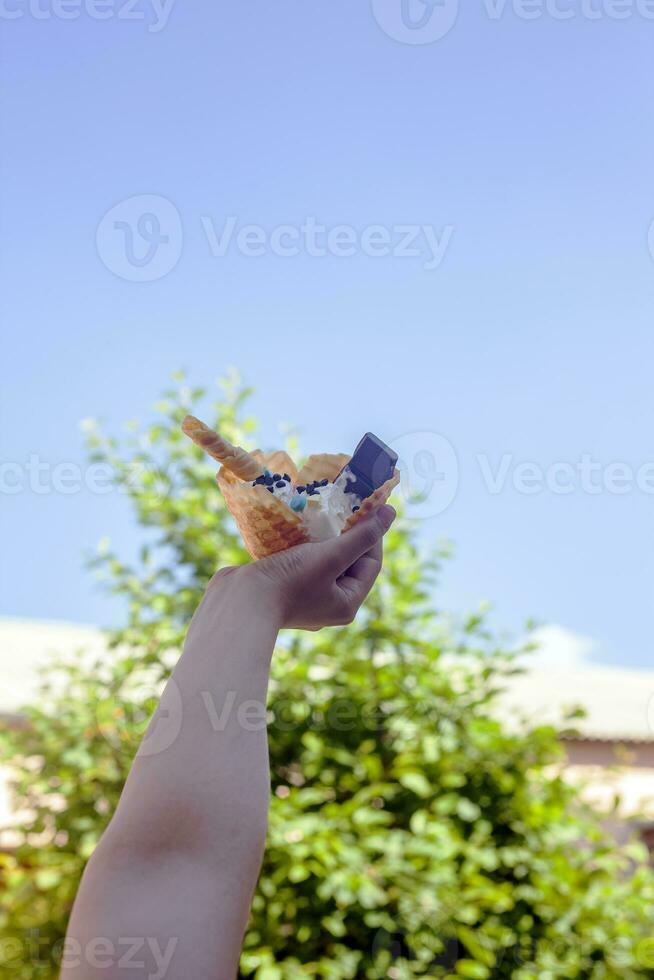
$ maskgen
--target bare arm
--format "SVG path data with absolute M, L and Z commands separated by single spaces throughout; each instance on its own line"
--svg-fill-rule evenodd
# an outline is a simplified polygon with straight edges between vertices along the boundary
M 61 980 L 90 980 L 129 976 L 135 980 L 233 980 L 265 843 L 269 789 L 265 706 L 271 656 L 280 627 L 312 629 L 350 622 L 369 591 L 381 567 L 381 540 L 395 514 L 386 506 L 334 541 L 300 546 L 254 564 L 217 573 L 190 625 L 184 650 L 136 758 L 115 815 L 85 871 L 70 922 Z

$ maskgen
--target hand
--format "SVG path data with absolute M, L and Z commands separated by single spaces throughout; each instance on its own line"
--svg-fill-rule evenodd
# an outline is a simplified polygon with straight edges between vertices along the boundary
M 337 537 L 323 542 L 301 544 L 246 566 L 247 573 L 257 580 L 264 597 L 271 601 L 281 627 L 316 630 L 326 626 L 344 625 L 352 622 L 359 608 L 370 591 L 382 567 L 382 539 L 397 515 L 391 506 L 385 505 L 357 523 L 354 527 Z

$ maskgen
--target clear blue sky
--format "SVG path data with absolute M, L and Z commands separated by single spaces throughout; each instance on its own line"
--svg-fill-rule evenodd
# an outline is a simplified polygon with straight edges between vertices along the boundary
M 278 420 L 298 422 L 307 450 L 350 449 L 366 428 L 392 441 L 408 433 L 441 433 L 459 458 L 458 489 L 448 510 L 420 522 L 422 538 L 452 537 L 458 552 L 443 581 L 439 603 L 459 610 L 491 597 L 499 623 L 516 631 L 529 614 L 594 639 L 598 660 L 652 665 L 651 619 L 654 563 L 653 497 L 634 486 L 626 493 L 519 493 L 511 469 L 502 493 L 490 493 L 477 456 L 495 470 L 505 454 L 515 463 L 577 462 L 585 453 L 604 466 L 619 461 L 636 469 L 654 458 L 652 391 L 654 274 L 647 233 L 654 214 L 654 22 L 633 11 L 625 20 L 584 17 L 580 0 L 560 2 L 574 17 L 525 20 L 509 5 L 494 19 L 483 2 L 466 2 L 449 34 L 432 43 L 407 45 L 380 28 L 398 23 L 400 0 L 361 1 L 177 2 L 159 31 L 155 9 L 140 0 L 141 19 L 95 19 L 83 5 L 76 19 L 36 18 L 25 3 L 21 18 L 0 20 L 3 42 L 3 459 L 23 464 L 32 453 L 49 463 L 84 460 L 78 420 L 99 415 L 114 429 L 133 416 L 145 418 L 172 370 L 185 365 L 194 384 L 210 383 L 232 364 L 258 389 L 253 408 L 264 418 L 263 441 L 275 444 Z M 108 624 L 120 613 L 85 573 L 80 554 L 108 533 L 119 550 L 132 554 L 137 536 L 122 498 L 34 491 L 3 496 L 2 614 Z M 284 224 L 297 229 L 307 220 L 355 229 L 424 225 L 450 236 L 439 267 L 425 269 L 427 256 L 369 255 L 317 255 L 244 255 L 233 243 L 224 256 L 212 254 L 206 227 L 219 234 L 228 216 L 270 231 Z M 117 203 L 145 194 L 166 198 L 159 228 L 176 263 L 167 276 L 133 282 L 149 265 L 126 264 L 124 225 L 138 218 L 138 202 L 101 219 Z

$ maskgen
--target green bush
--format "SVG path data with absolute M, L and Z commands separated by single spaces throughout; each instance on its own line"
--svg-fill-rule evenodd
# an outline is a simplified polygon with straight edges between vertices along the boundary
M 267 980 L 307 977 L 340 978 L 462 977 L 537 980 L 654 977 L 654 881 L 641 847 L 618 848 L 557 773 L 562 755 L 554 728 L 526 726 L 509 731 L 493 717 L 493 702 L 516 661 L 497 645 L 480 614 L 458 623 L 433 608 L 433 580 L 439 561 L 421 559 L 409 524 L 400 520 L 389 534 L 384 575 L 353 626 L 312 635 L 287 634 L 276 651 L 270 695 L 270 744 L 272 787 L 269 842 L 242 959 L 241 976 Z M 52 980 L 80 874 L 117 802 L 132 757 L 207 580 L 217 566 L 245 561 L 246 554 L 214 482 L 214 467 L 179 434 L 179 419 L 205 397 L 178 378 L 159 407 L 160 420 L 144 432 L 133 426 L 120 444 L 92 428 L 88 435 L 91 460 L 111 463 L 128 494 L 144 538 L 137 566 L 126 565 L 105 546 L 93 561 L 111 591 L 126 599 L 126 625 L 110 635 L 111 654 L 94 664 L 77 654 L 45 678 L 40 702 L 27 710 L 28 726 L 2 733 L 2 757 L 16 767 L 15 804 L 24 814 L 15 848 L 0 857 L 0 971 L 17 980 Z M 247 393 L 232 379 L 215 407 L 214 422 L 230 439 L 251 444 L 254 423 L 240 417 Z

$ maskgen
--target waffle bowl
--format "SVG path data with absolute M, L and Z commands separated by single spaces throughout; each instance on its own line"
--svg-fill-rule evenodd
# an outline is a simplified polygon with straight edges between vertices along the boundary
M 333 482 L 351 457 L 344 454 L 318 454 L 310 456 L 302 467 L 298 468 L 285 451 L 265 453 L 258 450 L 251 453 L 232 445 L 193 416 L 187 416 L 182 425 L 183 431 L 198 445 L 221 464 L 216 478 L 228 507 L 238 526 L 248 552 L 256 560 L 311 540 L 308 527 L 301 513 L 294 512 L 287 503 L 267 491 L 265 486 L 251 484 L 264 470 L 289 474 L 293 485 L 304 485 L 323 478 Z M 360 509 L 347 517 L 342 534 L 373 510 L 385 503 L 401 478 L 396 469 L 393 476 L 361 502 Z

